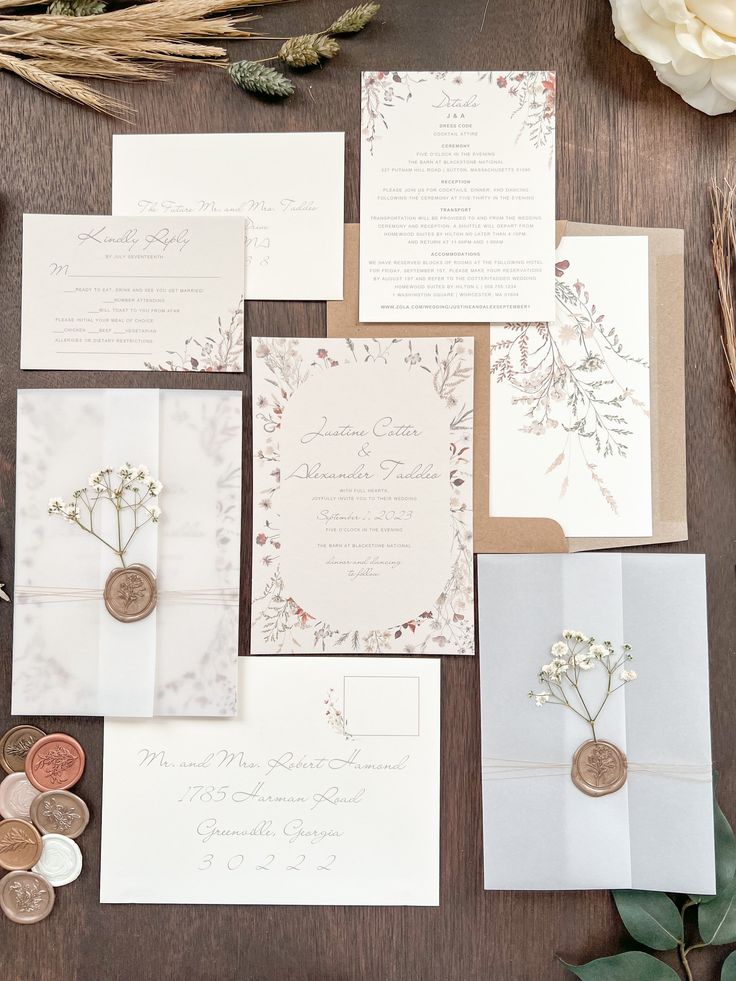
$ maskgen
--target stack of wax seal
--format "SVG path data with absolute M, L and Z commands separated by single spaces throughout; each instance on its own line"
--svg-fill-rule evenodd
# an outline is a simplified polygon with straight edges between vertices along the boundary
M 0 740 L 0 765 L 6 775 L 0 785 L 0 868 L 9 873 L 0 880 L 0 909 L 13 922 L 23 924 L 39 922 L 50 914 L 55 900 L 55 888 L 73 882 L 81 873 L 83 860 L 76 840 L 87 827 L 89 816 L 87 805 L 69 790 L 81 779 L 85 765 L 85 754 L 80 744 L 69 735 L 58 733 L 48 735 L 31 725 L 22 725 L 9 730 Z

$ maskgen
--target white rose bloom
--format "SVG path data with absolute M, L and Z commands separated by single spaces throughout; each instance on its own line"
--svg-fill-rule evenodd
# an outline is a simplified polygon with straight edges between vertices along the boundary
M 632 51 L 648 59 L 660 80 L 679 94 L 686 103 L 707 114 L 714 115 L 731 112 L 736 108 L 736 4 L 731 0 L 611 0 L 614 27 L 617 39 Z

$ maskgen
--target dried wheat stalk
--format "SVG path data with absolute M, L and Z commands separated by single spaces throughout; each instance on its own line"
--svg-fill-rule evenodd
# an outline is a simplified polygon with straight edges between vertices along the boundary
M 726 178 L 721 184 L 713 177 L 710 189 L 713 218 L 713 257 L 723 321 L 722 343 L 728 366 L 731 384 L 736 393 L 736 200 L 736 187 Z
M 92 88 L 86 84 L 50 73 L 28 61 L 0 52 L 0 68 L 12 72 L 31 84 L 59 97 L 68 99 L 95 110 L 119 118 L 124 118 L 131 109 L 123 103 Z

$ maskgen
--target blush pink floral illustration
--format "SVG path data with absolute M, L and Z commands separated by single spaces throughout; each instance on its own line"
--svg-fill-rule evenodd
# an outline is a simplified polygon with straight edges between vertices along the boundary
M 218 317 L 218 330 L 211 335 L 203 338 L 187 337 L 181 351 L 167 351 L 168 359 L 161 363 L 145 362 L 145 367 L 153 371 L 182 372 L 239 372 L 243 370 L 244 336 L 244 301 L 242 298 L 237 307 L 230 316 L 229 322 L 223 326 L 222 319 Z
M 520 72 L 495 73 L 495 83 L 497 87 L 504 90 L 516 106 L 512 116 L 518 116 L 521 125 L 519 136 L 525 135 L 531 145 L 535 148 L 553 147 L 554 143 L 556 112 L 556 73 L 548 71 L 524 71 Z
M 410 339 L 327 339 L 314 349 L 307 341 L 284 338 L 254 339 L 254 357 L 263 363 L 265 383 L 260 388 L 254 378 L 254 485 L 255 513 L 261 517 L 254 519 L 254 591 L 252 616 L 255 629 L 259 630 L 269 652 L 281 653 L 294 650 L 333 651 L 374 654 L 451 650 L 466 654 L 474 648 L 472 521 L 472 402 L 466 404 L 465 397 L 473 371 L 472 355 L 461 338 L 438 338 L 429 364 Z M 448 424 L 449 479 L 448 500 L 452 522 L 450 573 L 442 591 L 430 606 L 400 624 L 380 625 L 368 631 L 353 630 L 349 624 L 327 623 L 311 614 L 288 589 L 281 572 L 281 557 L 288 543 L 281 541 L 279 529 L 280 450 L 279 435 L 283 413 L 295 390 L 322 372 L 339 370 L 342 365 L 361 362 L 381 364 L 400 363 L 406 370 L 426 373 L 433 392 L 446 408 Z
M 617 325 L 609 323 L 604 312 L 597 307 L 584 283 L 570 269 L 570 263 L 564 259 L 556 263 L 556 297 L 558 316 L 557 323 L 507 323 L 493 332 L 496 339 L 491 345 L 491 377 L 496 386 L 510 386 L 513 391 L 512 404 L 518 407 L 521 432 L 544 440 L 550 447 L 550 461 L 545 473 L 561 472 L 560 497 L 564 497 L 569 489 L 572 449 L 579 451 L 587 472 L 610 509 L 617 514 L 618 505 L 606 482 L 606 463 L 627 456 L 631 437 L 630 414 L 635 411 L 649 416 L 648 406 L 634 388 L 622 385 L 617 377 L 616 362 L 624 362 L 642 368 L 642 387 L 648 385 L 648 362 L 628 353 Z

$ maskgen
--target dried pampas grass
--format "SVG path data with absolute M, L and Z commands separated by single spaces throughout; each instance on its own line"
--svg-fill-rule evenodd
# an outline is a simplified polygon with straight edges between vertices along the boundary
M 728 367 L 732 387 L 736 393 L 736 213 L 736 186 L 728 179 L 719 182 L 715 177 L 711 183 L 710 191 L 713 217 L 713 257 L 723 321 L 722 343 Z

